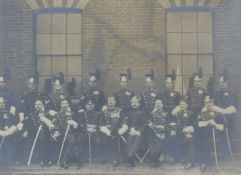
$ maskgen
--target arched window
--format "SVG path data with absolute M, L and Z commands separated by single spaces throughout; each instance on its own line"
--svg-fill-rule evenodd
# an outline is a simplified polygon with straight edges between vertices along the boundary
M 173 69 L 177 72 L 176 89 L 185 94 L 188 90 L 189 80 L 193 73 L 198 71 L 199 67 L 203 68 L 204 75 L 203 80 L 203 87 L 206 88 L 209 77 L 213 75 L 214 70 L 213 69 L 214 65 L 213 56 L 213 16 L 212 12 L 208 9 L 191 7 L 192 8 L 174 8 L 166 10 L 166 37 L 167 41 L 166 54 L 167 73 L 171 73 Z

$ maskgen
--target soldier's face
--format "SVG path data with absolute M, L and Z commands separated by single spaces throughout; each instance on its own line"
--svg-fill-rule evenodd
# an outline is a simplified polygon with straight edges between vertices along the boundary
M 204 106 L 208 108 L 209 109 L 212 107 L 213 103 L 210 99 L 209 101 L 205 101 L 204 104 Z
M 183 101 L 180 101 L 180 106 L 181 110 L 187 110 L 188 105 L 187 102 Z
M 131 103 L 131 107 L 134 109 L 136 109 L 140 107 L 140 102 L 136 99 L 134 100 L 132 100 Z
M 202 80 L 201 79 L 199 80 L 194 80 L 193 82 L 195 87 L 200 88 L 202 84 Z
M 87 103 L 85 106 L 86 110 L 90 111 L 94 110 L 94 104 L 92 103 Z
M 4 100 L 1 96 L 0 98 L 0 109 L 5 109 L 6 105 Z
M 228 85 L 227 81 L 219 80 L 218 83 L 218 88 L 221 89 L 226 89 Z
M 120 87 L 123 88 L 127 88 L 127 81 L 121 81 L 120 83 Z
M 41 101 L 37 100 L 35 103 L 35 110 L 39 112 L 43 110 L 43 103 Z
M 68 101 L 65 100 L 61 102 L 61 108 L 63 111 L 67 111 L 69 106 L 69 105 Z
M 147 88 L 153 88 L 153 84 L 154 85 L 152 81 L 146 81 L 146 83 L 145 83 Z
M 89 81 L 89 87 L 93 88 L 96 87 L 96 82 L 94 81 Z
M 114 97 L 110 97 L 110 99 L 109 97 L 107 102 L 109 107 L 114 107 L 116 103 L 115 98 Z
M 31 90 L 36 90 L 36 83 L 32 81 L 29 80 L 27 86 L 28 84 L 28 89 Z
M 171 81 L 165 81 L 165 83 L 166 89 L 171 90 L 173 89 L 173 82 Z
M 155 108 L 158 109 L 162 109 L 163 107 L 163 102 L 160 100 L 156 100 L 155 104 Z

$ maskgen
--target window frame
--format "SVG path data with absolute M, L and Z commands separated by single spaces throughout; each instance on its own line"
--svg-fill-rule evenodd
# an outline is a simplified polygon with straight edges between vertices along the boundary
M 184 53 L 178 54 L 168 54 L 168 40 L 167 36 L 169 32 L 167 30 L 167 17 L 168 13 L 174 13 L 181 12 L 179 13 L 192 12 L 190 13 L 206 12 L 210 13 L 212 18 L 212 32 L 209 33 L 212 34 L 212 53 L 208 54 L 199 54 L 197 51 L 197 67 L 198 65 L 198 56 L 201 55 L 201 56 L 204 55 L 211 56 L 212 58 L 213 65 L 212 66 L 212 74 L 205 74 L 205 71 L 203 75 L 213 75 L 211 76 L 215 79 L 216 66 L 215 57 L 215 34 L 214 15 L 214 9 L 209 7 L 195 7 L 191 6 L 193 7 L 173 7 L 165 9 L 165 50 L 165 74 L 168 74 L 168 55 L 173 55 L 180 56 L 182 57 L 181 60 L 182 68 L 181 66 L 182 71 L 180 76 L 183 77 L 187 77 L 189 75 L 184 75 L 183 73 L 183 55 L 196 55 L 194 54 L 182 54 Z M 184 86 L 184 82 L 182 77 L 182 79 L 181 88 L 182 88 L 180 92 L 183 96 L 184 95 L 186 94 L 183 94 Z M 186 93 L 188 90 L 189 89 L 186 89 Z M 197 37 L 197 41 L 198 43 L 198 39 Z M 198 66 L 197 69 L 198 71 Z M 197 22 L 198 24 L 198 21 Z M 197 33 L 198 35 L 198 32 Z
M 32 73 L 36 75 L 38 75 L 37 61 L 39 54 L 37 54 L 37 19 L 38 15 L 43 14 L 49 14 L 47 13 L 53 14 L 57 13 L 70 14 L 80 14 L 81 16 L 81 29 L 80 33 L 81 37 L 81 42 L 80 40 L 81 49 L 80 47 L 81 53 L 79 54 L 68 54 L 67 52 L 64 54 L 42 54 L 42 56 L 47 56 L 51 57 L 58 56 L 66 56 L 66 62 L 67 60 L 67 56 L 80 56 L 81 58 L 81 71 L 80 75 L 72 75 L 75 76 L 79 76 L 81 80 L 80 83 L 80 88 L 82 88 L 83 84 L 82 85 L 83 71 L 83 49 L 82 45 L 83 39 L 82 41 L 83 33 L 83 27 L 82 22 L 83 10 L 79 8 L 65 8 L 59 7 L 61 8 L 44 8 L 36 9 L 32 10 L 32 46 L 33 44 L 32 53 Z M 66 49 L 67 47 L 67 39 L 66 41 Z M 42 77 L 46 77 L 48 76 L 44 76 Z M 67 67 L 69 66 L 67 65 L 66 65 Z

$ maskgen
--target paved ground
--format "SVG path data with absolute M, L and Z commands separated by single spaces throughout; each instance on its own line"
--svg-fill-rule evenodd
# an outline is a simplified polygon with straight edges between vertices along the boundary
M 95 164 L 91 167 L 88 165 L 79 168 L 75 166 L 71 166 L 67 171 L 57 166 L 53 166 L 48 168 L 42 168 L 36 165 L 27 166 L 11 167 L 2 167 L 0 170 L 0 175 L 58 175 L 124 175 L 180 175 L 195 175 L 204 174 L 211 175 L 215 174 L 222 175 L 241 175 L 241 159 L 236 157 L 233 161 L 227 162 L 223 161 L 219 162 L 219 170 L 214 167 L 208 169 L 207 172 L 203 173 L 200 171 L 199 167 L 196 167 L 191 170 L 184 170 L 182 164 L 172 165 L 164 164 L 159 168 L 152 168 L 146 165 L 139 165 L 133 169 L 129 168 L 125 165 L 122 165 L 117 168 L 113 169 L 113 168 L 110 164 L 105 165 Z

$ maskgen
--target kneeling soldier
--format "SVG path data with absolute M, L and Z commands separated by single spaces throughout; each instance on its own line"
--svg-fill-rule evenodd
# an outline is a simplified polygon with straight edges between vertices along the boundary
M 183 168 L 188 169 L 193 168 L 194 164 L 194 139 L 193 135 L 194 133 L 194 129 L 192 121 L 192 112 L 188 110 L 188 105 L 186 101 L 187 100 L 183 98 L 177 107 L 173 109 L 172 113 L 173 119 L 172 117 L 172 122 L 176 124 L 176 135 L 170 132 L 170 136 L 175 138 L 176 149 L 177 151 L 175 156 L 177 161 L 182 161 L 186 162 L 186 166 Z

